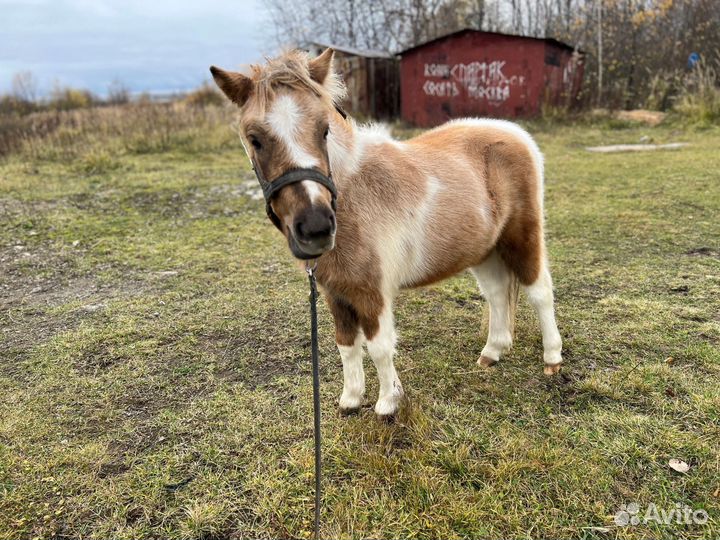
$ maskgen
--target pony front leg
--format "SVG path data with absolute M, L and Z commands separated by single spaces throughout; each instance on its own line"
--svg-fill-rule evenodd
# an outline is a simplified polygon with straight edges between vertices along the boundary
M 363 326 L 367 339 L 366 343 L 368 351 L 376 367 L 380 384 L 378 401 L 376 402 L 375 409 L 376 414 L 382 417 L 390 417 L 396 413 L 404 394 L 401 383 L 395 369 L 393 360 L 397 338 L 394 325 L 391 303 L 386 300 L 383 310 L 375 322 L 371 321 Z
M 341 413 L 345 415 L 357 413 L 362 405 L 364 400 L 365 388 L 365 375 L 363 365 L 363 349 L 362 351 L 363 338 L 362 334 L 358 332 L 352 345 L 346 345 L 338 344 L 343 366 L 343 373 L 344 381 L 342 394 L 339 400 L 339 405 Z
M 364 337 L 361 331 L 357 313 L 354 307 L 346 301 L 326 293 L 329 307 L 334 319 L 336 330 L 336 341 L 342 360 L 344 381 L 342 394 L 339 400 L 340 412 L 345 415 L 357 413 L 364 402 L 365 386 L 365 375 L 363 365 L 363 347 Z

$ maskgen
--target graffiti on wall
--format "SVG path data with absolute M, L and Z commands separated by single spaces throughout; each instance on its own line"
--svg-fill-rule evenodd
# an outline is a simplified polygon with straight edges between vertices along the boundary
M 425 81 L 422 88 L 426 95 L 441 97 L 457 97 L 464 91 L 469 97 L 480 100 L 486 100 L 491 104 L 499 104 L 510 98 L 511 88 L 525 86 L 525 77 L 516 75 L 506 75 L 503 70 L 506 65 L 506 61 L 496 60 L 491 62 L 482 62 L 476 61 L 466 64 L 460 63 L 452 65 L 448 64 L 425 64 L 424 71 Z

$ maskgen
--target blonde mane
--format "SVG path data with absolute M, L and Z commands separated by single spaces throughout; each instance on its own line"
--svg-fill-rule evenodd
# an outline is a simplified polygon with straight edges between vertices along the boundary
M 340 77 L 332 69 L 322 85 L 311 78 L 309 68 L 309 55 L 304 51 L 297 49 L 285 51 L 276 58 L 266 58 L 266 63 L 262 65 L 251 65 L 251 78 L 255 84 L 254 89 L 255 98 L 259 107 L 264 108 L 272 99 L 278 87 L 286 87 L 301 91 L 309 91 L 324 100 L 330 105 L 339 105 L 346 95 L 346 88 Z

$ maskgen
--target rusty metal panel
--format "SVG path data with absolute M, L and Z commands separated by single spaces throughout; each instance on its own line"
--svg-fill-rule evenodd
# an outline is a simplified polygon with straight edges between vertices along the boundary
M 403 120 L 416 125 L 426 127 L 440 124 L 452 118 L 471 116 L 510 117 L 527 117 L 539 114 L 544 99 L 558 100 L 566 87 L 563 82 L 564 69 L 571 54 L 571 50 L 537 39 L 467 30 L 404 52 L 400 67 L 401 93 L 401 115 Z
M 348 94 L 343 106 L 349 113 L 367 118 L 384 119 L 391 119 L 396 117 L 398 112 L 397 108 L 399 88 L 398 79 L 399 75 L 398 64 L 396 58 L 378 58 L 359 56 L 337 51 L 335 57 L 335 70 L 342 78 L 347 86 Z
M 369 81 L 368 87 L 371 95 L 371 117 L 378 119 L 384 119 L 388 120 L 397 118 L 398 113 L 399 91 L 399 65 L 396 59 L 392 58 L 388 59 L 369 59 L 369 63 L 370 67 L 368 71 Z
M 367 82 L 366 59 L 361 57 L 336 52 L 335 59 L 335 69 L 344 81 L 348 90 L 346 99 L 343 105 L 345 109 L 354 114 L 369 115 Z

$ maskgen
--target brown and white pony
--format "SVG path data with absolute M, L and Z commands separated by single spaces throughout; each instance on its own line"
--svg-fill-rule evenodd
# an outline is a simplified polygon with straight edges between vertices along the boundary
M 543 157 L 530 135 L 514 123 L 489 119 L 457 119 L 406 141 L 395 141 L 383 127 L 359 126 L 335 109 L 346 91 L 332 68 L 333 51 L 329 49 L 312 60 L 300 51 L 290 51 L 245 74 L 210 68 L 217 85 L 240 109 L 241 137 L 264 177 L 271 180 L 294 168 L 313 168 L 333 177 L 338 193 L 336 211 L 332 210 L 330 190 L 314 181 L 304 181 L 283 187 L 270 203 L 295 258 L 317 260 L 316 276 L 335 320 L 336 340 L 343 363 L 344 387 L 339 403 L 342 412 L 355 412 L 364 401 L 365 379 L 362 356 L 364 344 L 377 369 L 380 386 L 375 412 L 382 416 L 395 414 L 404 393 L 393 362 L 396 340 L 392 304 L 400 289 L 426 285 L 468 269 L 474 274 L 490 307 L 489 335 L 478 362 L 482 366 L 494 365 L 511 345 L 518 289 L 521 285 L 538 314 L 543 337 L 545 374 L 557 374 L 561 364 L 561 338 L 556 325 L 552 284 L 545 252 L 543 225 Z

